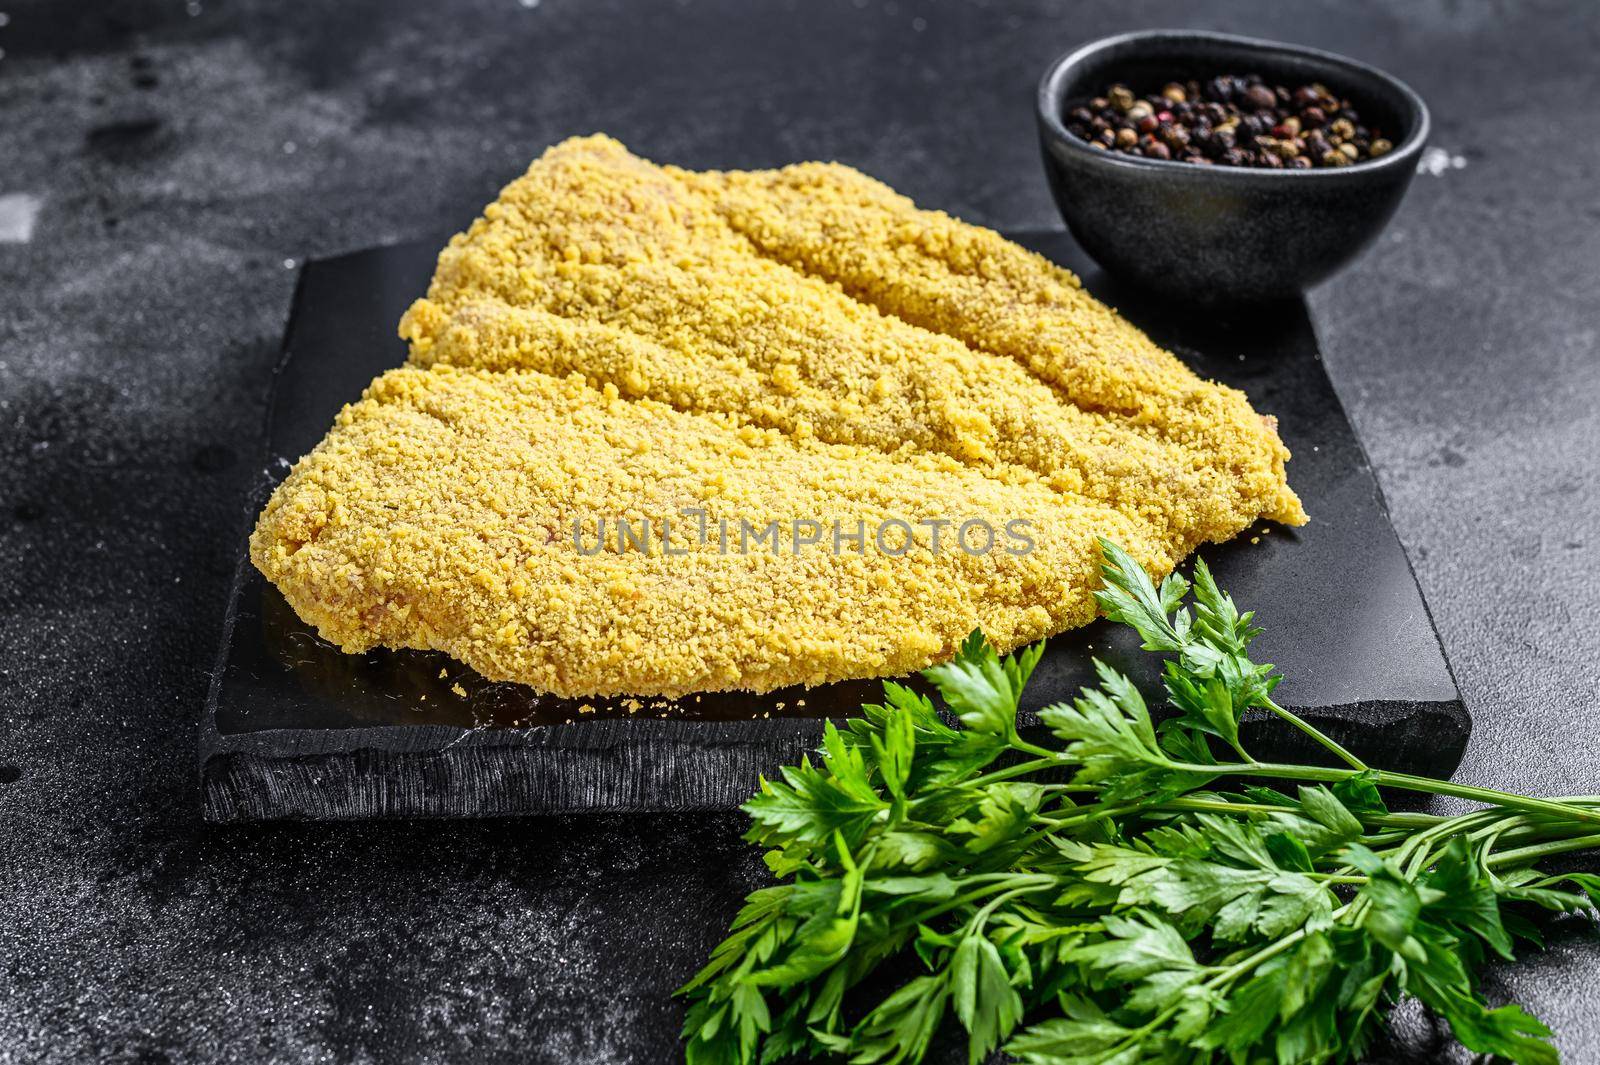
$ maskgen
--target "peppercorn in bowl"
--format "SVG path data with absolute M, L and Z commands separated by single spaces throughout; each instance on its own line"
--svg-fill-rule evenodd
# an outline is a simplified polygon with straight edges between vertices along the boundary
M 1063 56 L 1048 68 L 1038 88 L 1037 115 L 1046 171 L 1054 198 L 1074 236 L 1101 265 L 1120 278 L 1200 305 L 1248 304 L 1292 296 L 1333 274 L 1371 243 L 1393 214 L 1414 174 L 1430 125 L 1422 98 L 1399 80 L 1357 61 L 1318 50 L 1229 35 L 1189 31 L 1154 31 L 1104 38 Z

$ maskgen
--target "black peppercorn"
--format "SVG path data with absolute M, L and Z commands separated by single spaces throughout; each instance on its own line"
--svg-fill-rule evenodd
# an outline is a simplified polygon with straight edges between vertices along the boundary
M 1347 100 L 1340 100 L 1320 83 L 1293 87 L 1269 83 L 1258 74 L 1219 75 L 1206 81 L 1169 81 L 1142 96 L 1126 83 L 1109 85 L 1103 95 L 1070 104 L 1065 117 L 1069 133 L 1100 149 L 1114 149 L 1122 154 L 1195 163 L 1277 169 L 1348 165 L 1394 150 L 1378 130 L 1365 127 Z
M 1258 110 L 1265 110 L 1273 108 L 1277 101 L 1275 93 L 1270 89 L 1262 85 L 1255 85 L 1245 91 L 1245 102 Z

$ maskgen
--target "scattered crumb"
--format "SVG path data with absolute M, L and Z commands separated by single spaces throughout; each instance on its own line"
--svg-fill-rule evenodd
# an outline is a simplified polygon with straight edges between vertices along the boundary
M 458 682 L 451 685 L 451 691 L 459 697 L 466 698 L 468 694 L 462 685 Z

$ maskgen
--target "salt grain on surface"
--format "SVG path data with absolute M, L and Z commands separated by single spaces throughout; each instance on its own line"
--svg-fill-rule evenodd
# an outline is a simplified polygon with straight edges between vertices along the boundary
M 31 242 L 37 219 L 43 204 L 41 197 L 31 193 L 20 192 L 0 195 L 0 243 L 12 243 L 23 244 Z

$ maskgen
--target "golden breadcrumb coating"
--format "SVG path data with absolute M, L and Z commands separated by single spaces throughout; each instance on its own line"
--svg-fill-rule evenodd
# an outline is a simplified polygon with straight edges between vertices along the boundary
M 1271 421 L 1255 414 L 1242 392 L 1203 380 L 1111 309 L 1088 294 L 1075 275 L 990 230 L 964 223 L 940 212 L 922 210 L 881 182 L 839 164 L 805 163 L 775 171 L 712 173 L 671 172 L 710 192 L 731 224 L 764 254 L 839 285 L 851 295 L 905 321 L 958 339 L 973 348 L 1015 360 L 1078 408 L 1122 415 L 1120 425 L 1179 444 L 1220 476 L 1209 481 L 1208 489 L 1233 496 L 1235 506 L 1287 524 L 1303 524 L 1307 517 L 1285 478 L 1287 454 Z
M 381 646 L 441 649 L 494 680 L 517 680 L 561 695 L 663 694 L 734 688 L 758 689 L 912 671 L 952 651 L 976 623 L 1001 647 L 1013 647 L 1092 619 L 1096 534 L 1112 535 L 1148 556 L 1141 528 L 1111 509 L 1072 502 L 1040 482 L 1007 483 L 944 456 L 830 444 L 591 389 L 576 375 L 564 380 L 534 371 L 488 372 L 443 367 L 393 370 L 374 382 L 270 500 L 251 542 L 252 558 L 302 617 L 349 652 Z M 895 555 L 866 551 L 780 550 L 721 551 L 717 529 L 726 518 L 735 545 L 744 521 L 755 531 L 779 521 L 784 539 L 795 515 L 839 516 L 868 523 L 948 518 L 995 517 L 1030 521 L 1034 551 L 972 554 L 946 547 Z M 683 537 L 671 551 L 619 550 L 614 536 L 595 555 L 580 555 L 571 530 L 580 522 L 584 547 L 595 548 L 595 515 L 668 519 Z M 685 504 L 704 509 L 710 536 L 698 540 L 699 518 L 674 521 Z
M 1160 574 L 1203 541 L 1228 539 L 1262 516 L 1299 524 L 1305 516 L 1283 476 L 1287 450 L 1239 392 L 1203 381 L 1081 288 L 1073 275 L 985 230 L 918 208 L 886 187 L 845 167 L 810 163 L 773 172 L 694 174 L 641 161 L 612 139 L 591 136 L 554 146 L 442 252 L 430 291 L 401 320 L 412 367 L 382 376 L 275 493 L 252 538 L 252 557 L 304 619 L 351 652 L 379 645 L 443 649 L 486 675 L 565 695 L 753 689 L 909 672 L 948 655 L 975 624 L 1004 649 L 1091 619 L 1098 535 L 1115 538 Z M 1032 553 L 932 551 L 920 526 L 921 548 L 894 557 L 874 551 L 726 554 L 703 542 L 684 556 L 615 548 L 586 556 L 573 541 L 574 521 L 672 519 L 686 506 L 738 523 L 963 520 L 1030 523 Z

